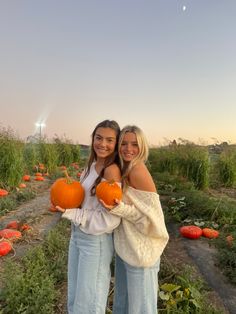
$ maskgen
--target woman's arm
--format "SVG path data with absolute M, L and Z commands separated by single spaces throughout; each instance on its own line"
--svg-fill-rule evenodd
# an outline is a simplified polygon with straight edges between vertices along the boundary
M 112 232 L 120 223 L 120 217 L 112 214 L 107 211 L 101 205 L 101 208 L 97 210 L 91 209 L 84 209 L 78 208 L 66 209 L 62 215 L 62 218 L 68 219 L 87 233 L 96 235 L 106 233 Z
M 142 192 L 140 196 L 130 196 L 129 199 L 132 200 L 132 204 L 127 204 L 121 201 L 120 204 L 112 209 L 110 212 L 120 217 L 124 220 L 128 221 L 133 224 L 136 229 L 140 232 L 148 236 L 153 237 L 160 237 L 160 235 L 166 234 L 166 230 L 163 212 L 159 199 L 159 196 L 155 193 Z M 146 195 L 143 194 L 146 193 Z

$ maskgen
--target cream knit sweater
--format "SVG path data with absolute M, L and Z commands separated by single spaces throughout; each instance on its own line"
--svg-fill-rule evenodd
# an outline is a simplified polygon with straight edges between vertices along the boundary
M 110 211 L 111 213 L 121 217 L 122 218 L 121 223 L 114 231 L 114 241 L 116 253 L 126 262 L 132 266 L 141 267 L 149 267 L 155 264 L 160 257 L 169 239 L 165 224 L 164 217 L 158 194 L 154 192 L 150 192 L 137 190 L 128 186 L 124 193 L 122 202 Z

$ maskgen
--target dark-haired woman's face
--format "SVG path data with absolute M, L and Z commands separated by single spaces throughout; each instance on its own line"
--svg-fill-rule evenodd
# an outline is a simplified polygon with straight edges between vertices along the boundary
M 139 153 L 139 148 L 137 140 L 136 134 L 132 132 L 127 132 L 126 134 L 125 132 L 123 139 L 121 143 L 120 150 L 120 154 L 122 158 L 125 162 L 129 162 L 133 160 Z
M 108 157 L 114 152 L 116 144 L 116 133 L 113 129 L 109 128 L 107 128 L 99 127 L 96 131 L 94 136 L 93 143 L 93 148 L 97 156 L 97 159 L 101 158 L 104 159 Z

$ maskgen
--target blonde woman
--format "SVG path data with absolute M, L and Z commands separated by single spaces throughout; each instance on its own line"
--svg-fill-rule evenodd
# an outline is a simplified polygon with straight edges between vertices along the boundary
M 153 179 L 145 164 L 147 160 L 149 151 L 146 139 L 141 129 L 136 126 L 125 126 L 121 132 L 119 139 L 119 144 L 118 149 L 120 157 L 123 183 L 123 200 L 113 207 L 102 203 L 111 213 L 121 217 L 121 223 L 114 231 L 114 241 L 116 254 L 115 273 L 115 293 L 113 307 L 113 314 L 157 314 L 158 274 L 160 262 L 160 257 L 168 241 L 168 234 L 166 228 L 162 209 Z

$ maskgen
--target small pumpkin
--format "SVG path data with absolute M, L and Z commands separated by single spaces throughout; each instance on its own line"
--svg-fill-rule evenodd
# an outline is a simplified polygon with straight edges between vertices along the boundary
M 39 162 L 39 167 L 37 167 L 41 170 L 45 170 L 45 168 L 44 164 L 40 163 Z
M 0 241 L 0 256 L 4 256 L 8 254 L 12 249 L 12 245 L 11 244 L 9 241 L 3 240 L 4 241 Z
M 41 172 L 37 172 L 36 171 L 35 176 L 37 176 L 41 177 L 42 175 L 42 173 Z
M 51 187 L 50 192 L 50 196 L 52 205 L 57 206 L 57 205 L 63 208 L 75 208 L 79 207 L 82 203 L 84 199 L 85 193 L 84 194 L 84 189 L 80 182 L 74 180 L 68 176 L 67 172 L 65 172 L 66 176 L 66 178 L 60 178 L 55 181 Z
M 116 204 L 115 199 L 121 200 L 122 198 L 122 190 L 120 186 L 114 181 L 103 181 L 99 183 L 96 188 L 96 195 L 99 200 L 103 200 L 105 204 L 110 205 L 114 205 Z
M 18 229 L 19 225 L 19 222 L 15 220 L 12 221 L 11 221 L 6 225 L 6 229 Z
M 232 247 L 233 245 L 233 243 L 234 239 L 232 235 L 228 235 L 227 237 L 226 235 L 226 241 L 229 247 Z
M 11 229 L 5 228 L 7 229 L 4 229 L 0 230 L 0 237 L 13 241 L 21 238 L 22 236 L 21 232 L 17 230 Z
M 44 181 L 45 180 L 43 176 L 36 176 L 35 179 L 37 181 Z
M 201 237 L 202 233 L 202 229 L 200 227 L 192 225 L 188 225 L 190 226 L 182 226 L 179 230 L 182 236 L 190 239 L 199 239 L 197 238 Z
M 30 225 L 26 223 L 24 223 L 18 228 L 22 231 L 27 231 L 32 229 Z
M 203 228 L 202 230 L 202 234 L 203 236 L 211 239 L 213 238 L 217 238 L 219 235 L 219 231 L 215 230 L 216 229 L 207 228 Z
M 26 188 L 26 184 L 24 183 L 20 183 L 19 186 L 19 188 Z
M 0 189 L 0 197 L 7 196 L 8 195 L 8 191 L 4 189 Z
M 25 182 L 30 181 L 30 175 L 25 175 L 22 177 L 23 181 L 27 181 Z

